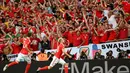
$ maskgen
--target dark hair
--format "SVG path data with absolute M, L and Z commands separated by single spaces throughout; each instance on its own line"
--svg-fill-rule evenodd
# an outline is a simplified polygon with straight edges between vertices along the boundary
M 67 10 L 69 9 L 68 6 L 65 6 L 64 9 Z
M 114 4 L 111 3 L 107 5 L 108 8 L 109 6 L 112 11 L 114 8 Z
M 126 23 L 130 24 L 130 20 Z
M 71 20 L 72 19 L 70 15 L 67 13 L 66 14 L 66 20 Z
M 45 51 L 45 49 L 41 49 L 41 52 L 44 53 Z
M 82 30 L 86 31 L 89 29 L 86 28 Z
M 3 61 L 7 61 L 8 62 L 9 61 L 7 57 L 7 55 L 3 54 L 2 58 L 3 56 Z
M 125 13 L 124 15 L 123 11 L 119 10 L 119 12 L 122 16 L 124 19 Z
M 34 57 L 38 54 L 35 53 L 33 53 L 32 56 Z

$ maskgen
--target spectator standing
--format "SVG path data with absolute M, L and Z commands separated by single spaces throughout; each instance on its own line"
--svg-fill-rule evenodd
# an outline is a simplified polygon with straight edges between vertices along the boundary
M 43 40 L 39 43 L 41 44 L 41 48 L 46 50 L 50 50 L 51 49 L 50 45 L 51 47 L 50 41 L 46 38 L 48 37 L 43 37 Z

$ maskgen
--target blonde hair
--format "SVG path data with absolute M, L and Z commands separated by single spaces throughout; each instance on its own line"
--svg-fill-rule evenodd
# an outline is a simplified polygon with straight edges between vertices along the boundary
M 63 42 L 64 40 L 61 36 L 58 40 L 59 43 Z

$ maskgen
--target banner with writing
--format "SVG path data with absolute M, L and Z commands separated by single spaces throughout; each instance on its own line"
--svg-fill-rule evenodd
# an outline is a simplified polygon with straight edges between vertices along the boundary
M 66 52 L 70 53 L 68 54 L 76 55 L 76 59 L 78 59 L 80 55 L 80 54 L 84 49 L 87 55 L 88 55 L 90 59 L 93 59 L 95 55 L 96 52 L 100 51 L 102 55 L 104 55 L 106 58 L 106 53 L 111 50 L 113 53 L 114 58 L 117 58 L 119 51 L 118 53 L 117 49 L 125 50 L 123 51 L 130 50 L 130 40 L 125 41 L 113 42 L 98 44 L 89 44 L 88 46 L 74 47 L 66 48 Z M 13 54 L 6 56 L 11 60 L 9 61 L 14 61 L 16 59 L 17 55 L 18 54 Z M 51 52 L 56 52 L 56 50 L 45 50 L 46 53 Z M 35 51 L 35 53 L 39 53 L 41 51 Z

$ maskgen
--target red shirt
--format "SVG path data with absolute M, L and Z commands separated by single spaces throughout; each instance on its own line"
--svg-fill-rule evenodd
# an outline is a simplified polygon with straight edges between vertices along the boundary
M 67 38 L 72 45 L 73 43 L 73 33 L 69 32 L 67 32 Z
M 22 2 L 27 2 L 29 0 L 22 0 Z
M 32 26 L 30 30 L 32 31 L 30 32 L 36 33 L 36 28 Z
M 29 31 L 28 28 L 22 28 L 22 33 L 24 34 L 28 34 Z
M 58 59 L 60 59 L 63 52 L 62 50 L 64 49 L 64 45 L 63 44 L 59 44 L 58 49 L 57 47 L 57 51 L 55 55 Z
M 70 14 L 72 18 L 73 21 L 75 19 L 74 15 L 75 16 L 74 12 L 71 11 Z
M 10 29 L 10 33 L 11 32 L 15 34 L 16 34 L 16 31 L 14 27 Z
M 44 26 L 40 26 L 40 30 L 41 32 L 45 32 L 46 28 Z
M 38 49 L 38 47 L 40 40 L 39 38 L 31 38 L 32 44 L 31 45 L 31 49 L 32 47 L 33 51 L 37 51 Z
M 74 38 L 73 42 L 73 46 L 79 46 L 82 42 L 82 36 L 80 36 L 82 35 L 78 36 L 75 31 L 73 34 L 73 40 Z
M 85 0 L 84 0 L 82 1 L 82 5 L 84 5 L 88 2 Z
M 28 55 L 28 50 L 27 52 L 26 48 L 27 46 L 29 50 L 33 50 L 30 48 L 31 39 L 30 41 L 30 38 L 23 38 L 23 47 L 21 51 L 22 54 Z
M 28 10 L 28 8 L 23 8 L 23 11 L 26 13 Z
M 44 3 L 44 0 L 37 0 L 39 1 L 37 2 Z
M 60 0 L 60 2 L 64 2 L 64 0 Z
M 7 3 L 11 0 L 6 0 L 6 4 Z
M 128 22 L 130 20 L 130 16 L 128 16 L 128 18 L 127 16 L 125 20 Z
M 100 0 L 97 0 L 97 2 L 100 2 Z
M 89 34 L 87 33 L 82 33 L 81 36 L 82 40 L 85 40 L 85 44 L 84 42 L 83 47 L 84 45 L 88 45 L 89 43 Z
M 14 17 L 14 13 L 12 12 L 8 12 L 9 16 L 9 17 L 13 18 Z
M 17 12 L 21 9 L 18 8 L 12 7 L 12 12 Z
M 102 12 L 97 10 L 96 11 L 96 15 L 98 18 L 102 18 Z
M 99 44 L 100 40 L 99 36 L 94 35 L 93 34 L 92 39 L 93 44 Z
M 108 39 L 110 41 L 115 40 L 117 36 L 116 33 L 117 32 L 113 30 L 113 31 L 108 32 L 110 33 Z
M 122 3 L 123 5 L 123 9 L 125 13 L 130 13 L 130 5 L 127 1 L 123 1 Z
M 124 39 L 128 37 L 128 28 L 123 28 L 121 29 L 120 30 L 119 35 L 119 39 Z
M 104 33 L 104 31 L 100 31 L 99 33 L 100 34 L 98 35 L 103 34 L 103 36 L 100 36 L 100 42 L 102 42 L 103 43 L 107 41 L 108 37 L 108 32 Z
M 63 36 L 67 38 L 68 36 L 68 32 L 64 32 L 63 34 L 62 32 L 62 36 Z
M 14 43 L 12 43 L 11 46 L 13 49 L 12 55 L 13 54 L 18 54 L 20 51 L 21 47 L 18 45 Z

